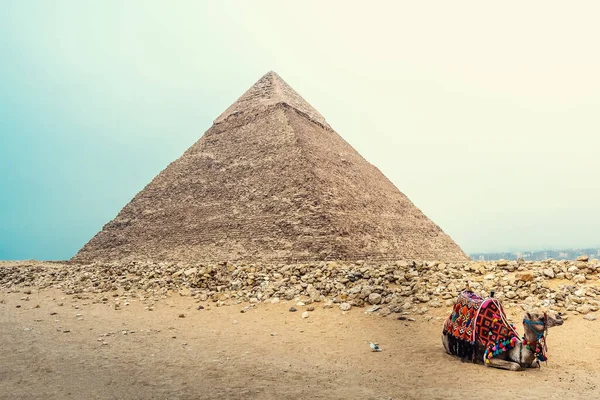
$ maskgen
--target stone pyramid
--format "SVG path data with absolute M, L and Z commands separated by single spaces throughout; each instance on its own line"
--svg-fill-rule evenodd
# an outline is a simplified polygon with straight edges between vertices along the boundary
M 239 261 L 286 262 L 324 260 L 398 260 L 413 259 L 459 261 L 468 259 L 458 245 L 427 217 L 375 167 L 366 161 L 326 123 L 325 119 L 274 72 L 268 72 L 217 119 L 212 127 L 180 157 L 158 175 L 121 210 L 119 214 L 82 248 L 72 260 L 80 262 L 142 260 L 165 261 Z

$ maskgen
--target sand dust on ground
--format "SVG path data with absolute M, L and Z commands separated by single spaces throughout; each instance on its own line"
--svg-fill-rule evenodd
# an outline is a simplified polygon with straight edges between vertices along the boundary
M 421 315 L 413 322 L 367 315 L 362 308 L 343 313 L 337 308 L 325 309 L 317 302 L 308 319 L 301 318 L 304 306 L 294 313 L 287 310 L 295 303 L 262 304 L 240 314 L 246 304 L 199 310 L 195 301 L 188 297 L 173 296 L 162 300 L 149 312 L 141 302 L 132 300 L 118 311 L 109 305 L 69 296 L 60 291 L 47 289 L 28 294 L 0 292 L 0 399 L 391 399 L 462 399 L 473 396 L 483 399 L 600 399 L 598 359 L 600 355 L 600 321 L 588 321 L 572 315 L 562 327 L 551 329 L 549 339 L 549 362 L 540 369 L 511 372 L 465 363 L 443 352 L 440 340 L 441 328 L 447 309 L 438 309 L 429 322 Z M 521 319 L 521 311 L 513 308 L 506 311 L 515 321 Z M 371 352 L 368 341 L 379 343 L 383 352 Z

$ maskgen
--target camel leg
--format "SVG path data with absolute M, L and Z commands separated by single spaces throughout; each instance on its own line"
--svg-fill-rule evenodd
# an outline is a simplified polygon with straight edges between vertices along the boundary
M 520 365 L 518 363 L 497 358 L 491 358 L 489 363 L 486 363 L 486 366 L 491 367 L 503 369 L 513 371 L 521 371 L 522 369 Z
M 526 367 L 528 368 L 541 368 L 539 360 L 537 360 L 531 363 L 531 364 Z
M 447 335 L 442 334 L 442 340 L 443 346 L 447 354 L 452 354 L 449 349 L 449 346 L 448 339 Z

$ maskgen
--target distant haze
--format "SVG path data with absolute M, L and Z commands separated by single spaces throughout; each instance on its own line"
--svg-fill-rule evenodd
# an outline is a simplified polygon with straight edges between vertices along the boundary
M 276 71 L 326 118 L 327 122 L 373 164 L 468 253 L 600 246 L 600 114 L 600 54 L 598 50 L 600 3 L 593 1 L 424 2 L 272 1 L 126 1 L 81 2 L 75 1 L 4 1 L 0 17 L 0 259 L 64 259 L 69 258 L 157 174 L 199 138 L 216 117 L 268 70 Z

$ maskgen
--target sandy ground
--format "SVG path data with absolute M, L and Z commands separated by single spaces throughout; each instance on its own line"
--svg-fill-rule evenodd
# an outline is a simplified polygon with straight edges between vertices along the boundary
M 440 341 L 441 326 L 447 310 L 441 308 L 430 322 L 421 315 L 413 322 L 368 315 L 360 308 L 344 314 L 338 309 L 323 309 L 319 303 L 307 319 L 301 319 L 302 307 L 295 313 L 287 311 L 294 301 L 258 306 L 240 314 L 244 304 L 199 311 L 193 298 L 175 296 L 161 300 L 151 312 L 137 300 L 117 311 L 108 305 L 74 298 L 56 290 L 43 290 L 32 294 L 0 292 L 0 399 L 446 399 L 463 399 L 468 396 L 486 399 L 540 399 L 557 398 L 600 399 L 598 359 L 600 355 L 600 321 L 587 321 L 572 315 L 563 326 L 551 330 L 549 339 L 550 361 L 540 369 L 514 373 L 461 362 L 443 352 Z M 379 342 L 384 352 L 371 352 L 367 341 Z M 509 309 L 509 316 L 521 315 L 516 309 Z

